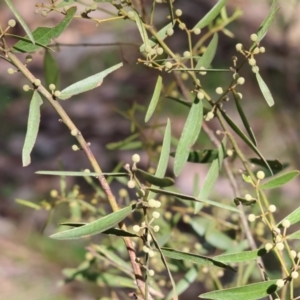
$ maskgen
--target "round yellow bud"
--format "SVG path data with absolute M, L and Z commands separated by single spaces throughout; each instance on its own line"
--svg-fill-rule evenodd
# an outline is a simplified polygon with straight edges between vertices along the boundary
M 17 22 L 13 19 L 10 19 L 8 22 L 8 26 L 13 27 L 15 27 L 16 23 Z
M 258 171 L 256 175 L 257 178 L 261 180 L 265 178 L 265 173 L 262 171 Z
M 57 97 L 59 97 L 61 94 L 61 92 L 57 90 L 54 92 L 54 96 Z
M 154 270 L 150 269 L 148 272 L 149 277 L 150 276 L 154 276 L 155 272 Z
M 33 83 L 34 83 L 35 86 L 40 86 L 41 84 L 41 83 L 40 79 L 35 79 Z
M 269 243 L 266 243 L 265 245 L 265 249 L 268 253 L 273 247 L 273 244 Z
M 176 9 L 175 13 L 177 17 L 180 17 L 182 14 L 182 10 L 180 9 Z
M 172 36 L 174 33 L 174 32 L 173 28 L 168 28 L 167 32 L 166 32 L 168 36 Z
M 297 279 L 299 275 L 300 274 L 296 271 L 294 271 L 291 273 L 291 277 L 294 279 Z
M 30 86 L 26 84 L 27 85 L 23 85 L 23 90 L 26 92 L 30 90 L 32 88 Z
M 58 195 L 58 191 L 53 189 L 53 190 L 50 191 L 50 195 L 52 198 L 56 198 Z
M 282 251 L 284 248 L 284 243 L 280 242 L 276 244 L 276 248 L 280 251 Z
M 257 41 L 258 37 L 257 34 L 252 34 L 251 33 L 250 38 L 253 42 Z
M 135 188 L 136 184 L 134 180 L 129 180 L 127 184 L 128 188 L 131 188 L 129 189 Z
M 51 91 L 55 90 L 56 86 L 54 84 L 50 84 L 49 87 L 49 88 Z
M 152 216 L 154 219 L 158 219 L 160 217 L 160 213 L 156 211 L 155 210 L 152 214 Z
M 274 213 L 276 210 L 276 206 L 274 205 L 270 205 L 268 208 L 269 212 Z
M 77 151 L 80 150 L 78 146 L 74 144 L 73 146 L 72 144 L 72 149 L 73 151 Z
M 282 223 L 282 226 L 285 228 L 289 228 L 291 224 L 290 221 L 286 219 L 286 221 L 285 219 Z
M 138 225 L 134 225 L 132 228 L 134 232 L 138 233 L 140 230 L 140 226 Z
M 135 163 L 141 162 L 140 161 L 140 155 L 136 154 L 135 153 L 132 157 L 132 161 Z
M 282 288 L 285 284 L 284 280 L 280 279 L 276 281 L 276 284 L 278 288 Z
M 249 222 L 254 222 L 256 218 L 257 217 L 253 214 L 249 214 L 248 219 Z
M 195 28 L 194 27 L 193 32 L 195 35 L 199 35 L 201 33 L 201 29 L 199 28 Z
M 222 87 L 217 87 L 216 89 L 216 93 L 220 95 L 223 94 L 223 90 Z
M 156 224 L 153 228 L 154 232 L 158 232 L 160 229 L 161 228 L 157 225 Z
M 186 58 L 190 58 L 191 57 L 191 53 L 189 51 L 185 51 L 183 54 L 184 57 Z
M 237 84 L 242 85 L 245 83 L 245 79 L 243 77 L 239 77 L 237 80 Z

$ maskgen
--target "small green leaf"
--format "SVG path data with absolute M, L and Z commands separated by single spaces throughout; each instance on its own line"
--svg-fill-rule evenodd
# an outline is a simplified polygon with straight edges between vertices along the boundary
M 136 133 L 132 135 L 123 140 L 116 142 L 110 143 L 106 145 L 106 148 L 110 150 L 117 150 L 115 149 L 122 150 L 129 150 L 134 149 L 141 148 L 142 144 L 140 141 L 134 141 L 139 137 L 139 133 Z
M 82 226 L 68 230 L 56 233 L 50 236 L 50 238 L 61 240 L 76 239 L 97 234 L 101 233 L 115 226 L 127 217 L 130 213 L 134 211 L 136 207 L 135 205 L 131 205 L 124 208 L 114 212 L 108 215 L 97 220 Z
M 218 150 L 218 158 L 214 159 L 210 167 L 205 179 L 202 187 L 198 196 L 199 199 L 208 199 L 209 195 L 211 192 L 219 175 L 219 170 L 220 172 L 222 162 L 222 158 L 226 155 L 225 152 L 226 152 L 224 142 L 225 144 L 225 140 L 224 140 Z M 195 209 L 195 213 L 198 213 L 201 208 L 202 208 L 203 204 L 197 203 L 196 202 Z
M 297 231 L 287 236 L 286 235 L 286 239 L 290 239 L 291 240 L 296 239 L 300 239 L 300 230 Z
M 168 29 L 173 28 L 173 24 L 171 23 L 168 24 L 156 33 L 157 37 L 161 40 L 163 40 L 168 36 L 167 33 Z M 148 44 L 151 48 L 158 44 L 158 43 L 157 39 L 153 37 L 152 37 L 148 40 L 149 44 Z M 145 50 L 145 44 L 142 44 L 140 47 L 140 52 L 146 51 Z
M 237 134 L 257 155 L 261 158 L 265 165 L 271 173 L 272 174 L 273 174 L 272 170 L 266 160 L 257 148 L 253 143 L 243 132 L 234 122 L 223 110 L 220 110 L 221 113 L 224 118 L 228 124 Z
M 211 61 L 212 62 L 216 52 L 218 43 L 218 35 L 216 32 L 213 36 L 213 37 L 206 50 L 202 56 L 198 61 L 195 68 L 199 70 L 202 67 L 206 69 L 211 65 Z
M 203 299 L 230 300 L 257 300 L 265 297 L 274 293 L 279 289 L 276 284 L 277 279 L 272 280 L 261 282 L 233 288 L 218 290 L 202 294 L 199 297 Z
M 186 195 L 178 193 L 172 191 L 159 189 L 157 188 L 147 187 L 147 189 L 153 192 L 171 196 L 181 199 L 189 201 L 202 202 L 211 205 L 226 209 L 232 211 L 240 213 L 240 209 L 239 211 L 237 208 L 218 202 L 206 199 L 199 199 L 193 196 Z
M 60 90 L 59 86 L 60 80 L 59 68 L 57 62 L 52 55 L 49 50 L 47 50 L 45 51 L 44 60 L 44 66 L 45 82 L 47 87 L 49 87 L 50 84 L 54 84 L 56 88 L 56 90 Z
M 152 115 L 155 110 L 156 107 L 159 100 L 162 88 L 162 77 L 159 75 L 157 80 L 154 92 L 152 96 L 152 98 L 149 105 L 145 118 L 145 122 L 148 122 Z
M 189 148 L 193 146 L 196 141 L 201 130 L 202 121 L 203 115 L 203 110 L 202 101 L 199 101 L 197 97 L 196 97 L 191 108 L 182 132 L 176 152 L 175 156 L 174 167 L 174 173 L 177 177 L 181 172 L 184 166 L 187 161 L 189 154 Z
M 262 184 L 258 187 L 261 189 L 271 189 L 279 187 L 287 183 L 299 175 L 300 172 L 298 170 L 294 170 L 276 177 L 263 184 Z
M 128 173 L 121 172 L 117 173 L 101 173 L 91 172 L 87 172 L 81 171 L 83 172 L 69 171 L 37 171 L 36 174 L 46 175 L 61 176 L 73 176 L 88 177 L 86 176 L 93 177 L 97 177 L 101 175 L 108 176 L 121 177 L 125 177 L 129 176 Z
M 247 251 L 239 252 L 234 253 L 224 254 L 213 257 L 214 260 L 222 262 L 227 264 L 228 263 L 237 263 L 248 262 L 256 259 L 266 254 L 267 254 L 266 250 L 263 248 L 259 249 Z
M 155 173 L 155 177 L 157 177 L 161 178 L 165 175 L 168 165 L 169 156 L 171 143 L 171 124 L 169 119 L 168 118 L 167 124 L 164 135 L 163 143 L 161 152 L 157 168 Z M 154 192 L 150 191 L 147 198 L 148 200 L 154 198 L 155 194 Z M 158 188 L 154 184 L 153 188 Z
M 264 81 L 258 71 L 256 74 L 256 78 L 258 82 L 260 89 L 267 103 L 270 107 L 274 105 L 274 100 L 272 95 L 268 87 Z
M 113 235 L 123 237 L 140 237 L 139 235 L 120 229 L 114 228 L 112 228 L 102 232 L 102 234 Z M 77 222 L 64 222 L 59 224 L 61 225 L 75 227 L 80 227 L 86 225 L 87 225 L 87 223 Z
M 279 7 L 276 8 L 277 2 L 277 0 L 273 0 L 271 7 L 267 16 L 262 23 L 259 28 L 257 34 L 258 38 L 256 42 L 254 43 L 253 44 L 250 49 L 251 51 L 256 45 L 256 43 L 261 43 L 259 42 L 263 39 L 267 32 L 274 19 L 275 15 L 279 9 Z
M 144 178 L 144 180 L 156 186 L 163 187 L 168 187 L 174 185 L 174 183 L 175 183 L 173 179 L 169 177 L 165 177 L 161 178 L 146 172 L 142 170 L 137 168 L 136 171 L 136 172 Z
M 246 130 L 250 138 L 255 146 L 257 146 L 257 142 L 255 136 L 251 127 L 244 112 L 240 103 L 240 99 L 236 92 L 233 90 L 232 92 L 234 97 L 235 103 L 238 111 L 243 123 Z
M 123 66 L 123 62 L 113 66 L 101 72 L 86 78 L 73 84 L 62 90 L 60 95 L 58 98 L 62 100 L 65 100 L 73 96 L 93 89 L 101 85 L 103 81 L 103 80 L 107 75 Z
M 242 177 L 244 181 L 253 185 L 254 185 L 253 181 L 251 177 L 252 176 L 248 176 L 244 174 L 242 174 Z
M 193 29 L 195 28 L 199 28 L 201 29 L 210 24 L 216 17 L 220 12 L 226 3 L 226 0 L 219 0 L 211 10 L 195 25 Z
M 277 224 L 277 227 L 282 227 L 282 222 L 286 220 L 290 221 L 291 226 L 292 225 L 300 221 L 300 207 L 299 207 L 291 213 L 282 220 Z
M 22 17 L 14 6 L 11 0 L 5 0 L 6 4 L 7 4 L 11 11 L 19 22 L 26 33 L 29 39 L 33 45 L 35 44 L 35 40 L 29 28 L 25 22 Z
M 56 26 L 52 28 L 44 27 L 40 27 L 35 30 L 32 34 L 36 42 L 37 42 L 45 46 L 47 46 L 51 41 L 51 39 L 59 37 L 60 34 L 64 31 L 71 21 L 73 17 L 75 14 L 77 8 L 75 7 L 71 7 L 71 8 L 67 10 L 65 18 Z M 23 41 L 18 41 L 13 47 L 14 51 L 19 52 L 33 52 L 41 48 L 41 46 L 40 45 L 31 43 L 30 41 L 26 41 L 22 40 Z
M 220 261 L 201 255 L 195 254 L 192 253 L 179 251 L 174 249 L 162 247 L 161 250 L 165 256 L 173 259 L 180 260 L 189 261 L 196 264 L 203 266 L 215 266 L 233 271 L 235 271 L 235 269 L 228 265 Z
M 133 10 L 134 15 L 137 26 L 140 33 L 141 39 L 142 37 L 143 42 L 146 46 L 149 45 L 149 41 L 146 29 L 145 28 L 144 24 L 139 15 L 137 11 Z
M 30 155 L 35 143 L 37 136 L 39 128 L 40 120 L 40 106 L 41 106 L 43 102 L 41 97 L 37 91 L 35 90 L 33 93 L 33 95 L 30 103 L 28 121 L 27 126 L 27 130 L 24 144 L 22 152 L 22 160 L 23 166 L 27 166 L 31 163 L 31 159 Z
M 21 199 L 19 199 L 19 198 L 15 200 L 16 202 L 20 204 L 34 209 L 37 210 L 41 209 L 41 206 L 30 201 Z

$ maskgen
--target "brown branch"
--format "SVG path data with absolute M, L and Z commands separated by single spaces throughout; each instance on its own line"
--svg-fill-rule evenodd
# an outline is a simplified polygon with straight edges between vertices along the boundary
M 56 111 L 70 131 L 76 132 L 75 137 L 83 150 L 91 165 L 94 171 L 95 172 L 101 174 L 102 171 L 89 145 L 84 138 L 73 122 L 59 103 L 53 97 L 46 88 L 40 85 L 37 89 L 50 103 Z M 124 237 L 124 241 L 128 252 L 138 288 L 144 297 L 145 295 L 145 282 L 144 282 L 140 266 L 136 261 L 137 257 L 133 244 L 130 238 Z M 13 53 L 7 51 L 7 56 L 10 61 L 15 67 L 19 69 L 22 74 L 33 84 L 36 79 L 34 76 Z M 119 210 L 117 202 L 104 175 L 99 175 L 98 178 L 101 185 L 108 199 L 110 205 L 113 211 Z M 120 229 L 126 230 L 126 226 L 122 221 L 119 225 Z M 148 300 L 153 300 L 152 296 L 148 294 Z

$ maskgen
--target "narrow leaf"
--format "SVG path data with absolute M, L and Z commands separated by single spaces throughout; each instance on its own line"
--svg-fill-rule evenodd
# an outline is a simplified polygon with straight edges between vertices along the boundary
M 262 184 L 258 187 L 261 189 L 271 189 L 279 187 L 287 183 L 299 175 L 299 171 L 298 170 L 294 170 L 276 177 L 263 184 Z
M 291 234 L 286 237 L 288 239 L 300 239 L 300 230 L 297 231 Z
M 15 200 L 16 202 L 20 204 L 34 209 L 37 210 L 41 209 L 41 206 L 30 201 L 21 199 L 19 199 L 19 198 Z
M 174 249 L 162 247 L 161 250 L 165 256 L 173 259 L 180 260 L 189 261 L 196 264 L 203 266 L 214 266 L 226 269 L 233 271 L 235 271 L 235 269 L 219 260 L 201 255 L 194 254 L 192 253 L 179 251 Z
M 257 300 L 265 297 L 274 293 L 279 289 L 276 284 L 276 280 L 269 280 L 271 281 L 266 281 L 234 288 L 219 290 L 214 291 L 202 294 L 199 297 L 203 299 L 207 299 L 228 300 Z
M 292 225 L 300 221 L 300 207 L 299 207 L 291 213 L 282 220 L 277 224 L 277 227 L 282 227 L 282 225 L 281 225 L 283 221 L 288 220 L 290 223 Z
M 260 26 L 257 33 L 258 38 L 256 42 L 257 43 L 258 43 L 263 39 L 267 32 L 269 28 L 273 21 L 276 14 L 279 9 L 279 7 L 276 8 L 277 2 L 277 0 L 273 0 L 271 7 L 267 16 Z M 251 51 L 255 46 L 256 44 L 254 43 L 251 48 Z
M 22 17 L 14 6 L 11 0 L 5 0 L 6 4 L 7 4 L 11 11 L 19 22 L 26 33 L 29 39 L 33 45 L 35 44 L 35 40 L 29 28 L 25 22 Z
M 195 28 L 199 28 L 201 29 L 210 24 L 216 17 L 220 12 L 225 4 L 226 4 L 226 0 L 219 0 L 211 10 L 195 25 L 193 29 Z
M 205 234 L 205 240 L 211 245 L 217 248 L 217 249 L 228 250 L 232 249 L 235 245 L 234 240 L 233 240 L 227 235 L 223 232 L 213 227 L 216 225 L 212 224 L 208 227 L 208 228 Z
M 196 97 L 191 108 L 185 124 L 182 132 L 176 152 L 175 156 L 174 167 L 174 173 L 177 177 L 181 172 L 184 166 L 187 161 L 189 154 L 189 148 L 193 146 L 197 139 L 201 129 L 203 114 L 203 109 L 202 102 Z
M 254 145 L 257 146 L 257 142 L 255 136 L 251 127 L 244 112 L 240 103 L 240 99 L 236 92 L 233 89 L 233 94 L 236 106 L 242 121 L 247 132 Z
M 252 142 L 242 131 L 227 114 L 222 110 L 220 110 L 221 113 L 224 118 L 228 124 L 236 133 L 257 155 L 261 158 L 265 165 L 271 173 L 272 174 L 273 174 L 272 170 L 266 160 L 257 148 Z
M 135 205 L 131 205 L 110 214 L 97 220 L 82 226 L 68 230 L 56 233 L 50 236 L 51 238 L 61 240 L 76 239 L 97 234 L 101 233 L 115 226 L 127 217 L 130 213 L 134 211 L 136 206 Z
M 220 167 L 221 169 L 222 160 L 219 159 L 220 154 L 223 158 L 225 155 L 225 139 L 218 150 L 218 158 L 214 159 L 210 167 L 205 179 L 202 187 L 198 196 L 199 199 L 208 199 L 209 195 L 211 192 L 219 175 Z M 197 203 L 195 206 L 195 213 L 198 213 L 201 208 L 202 208 L 203 204 Z
M 234 253 L 224 254 L 213 257 L 214 260 L 225 263 L 237 263 L 248 262 L 256 259 L 266 254 L 267 254 L 266 250 L 263 248 L 259 249 L 247 251 L 239 252 Z
M 236 212 L 241 212 L 237 208 L 218 202 L 206 199 L 199 199 L 193 196 L 186 195 L 178 193 L 172 191 L 149 187 L 147 189 L 156 193 L 160 193 L 166 195 L 172 196 L 177 198 L 190 201 L 201 202 L 215 206 L 229 210 Z
M 46 175 L 61 176 L 73 176 L 88 177 L 86 176 L 93 177 L 97 177 L 101 175 L 107 176 L 122 177 L 127 177 L 128 175 L 129 174 L 124 172 L 114 173 L 101 173 L 91 172 L 87 172 L 81 171 L 83 172 L 69 171 L 37 171 L 36 174 Z
M 61 93 L 59 97 L 58 98 L 62 100 L 65 100 L 73 96 L 93 89 L 99 86 L 103 83 L 103 80 L 107 75 L 123 66 L 123 62 L 118 64 L 105 70 L 101 72 L 86 78 L 73 84 L 61 91 Z
M 164 135 L 163 143 L 161 152 L 157 168 L 155 174 L 155 176 L 160 178 L 164 176 L 166 172 L 168 165 L 169 157 L 171 142 L 171 124 L 169 119 L 168 118 L 167 124 Z M 154 192 L 150 191 L 147 198 L 148 200 L 154 198 L 155 194 Z M 156 188 L 158 187 L 154 185 L 151 187 Z
M 76 7 L 71 7 L 71 8 L 67 10 L 65 18 L 56 26 L 52 28 L 46 27 L 40 27 L 35 30 L 32 34 L 36 42 L 45 46 L 46 46 L 50 43 L 52 38 L 53 39 L 59 37 L 60 35 L 66 28 L 70 23 L 76 11 Z M 23 41 L 18 41 L 13 47 L 14 51 L 17 52 L 33 52 L 41 48 L 41 46 L 37 44 L 34 44 L 29 41 L 27 41 L 21 40 Z
M 140 17 L 137 11 L 133 11 L 135 20 L 139 31 L 144 44 L 147 46 L 148 44 L 149 46 L 149 41 L 148 37 L 147 32 L 143 23 L 143 22 Z
M 168 187 L 174 185 L 174 183 L 175 183 L 173 179 L 169 177 L 165 177 L 161 178 L 146 172 L 142 170 L 137 168 L 136 171 L 139 175 L 141 175 L 144 179 L 145 180 L 151 184 L 161 187 Z
M 25 138 L 25 140 L 22 152 L 22 162 L 23 166 L 27 166 L 29 165 L 31 161 L 31 157 L 30 156 L 36 140 L 39 128 L 40 120 L 40 107 L 43 102 L 41 97 L 37 91 L 35 90 L 33 93 L 33 95 L 30 103 L 28 121 L 27 126 L 27 130 Z
M 264 81 L 258 71 L 256 74 L 256 78 L 258 82 L 260 89 L 267 103 L 270 107 L 274 105 L 274 100 L 272 95 L 268 87 Z
M 123 237 L 140 237 L 139 235 L 120 229 L 114 228 L 112 228 L 102 232 L 103 234 L 112 235 Z M 64 222 L 59 224 L 62 225 L 74 227 L 80 227 L 86 225 L 87 225 L 87 223 L 77 222 Z
M 234 200 L 234 202 L 236 205 L 237 206 L 241 204 L 244 206 L 250 206 L 254 205 L 257 201 L 255 199 L 253 200 L 247 200 L 244 198 L 240 197 L 236 197 Z
M 56 90 L 60 90 L 59 83 L 60 82 L 59 69 L 57 62 L 52 55 L 49 50 L 47 50 L 45 51 L 44 60 L 44 66 L 45 82 L 47 87 L 49 87 L 50 84 L 54 84 L 56 88 Z
M 201 67 L 205 69 L 209 68 L 214 57 L 217 49 L 218 41 L 218 35 L 216 32 L 213 36 L 213 37 L 206 50 L 202 56 L 198 61 L 195 68 L 199 70 Z
M 159 100 L 162 88 L 162 77 L 159 75 L 157 80 L 154 92 L 148 108 L 147 111 L 145 118 L 145 122 L 148 122 L 152 115 L 155 110 L 156 107 Z

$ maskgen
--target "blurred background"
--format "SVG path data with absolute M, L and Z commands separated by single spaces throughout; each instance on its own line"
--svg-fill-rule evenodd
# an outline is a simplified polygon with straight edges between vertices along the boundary
M 58 170 L 62 165 L 65 170 L 81 170 L 89 167 L 87 161 L 81 152 L 70 151 L 74 141 L 65 126 L 59 122 L 56 112 L 45 102 L 42 107 L 42 116 L 39 134 L 33 152 L 31 164 L 27 168 L 22 167 L 21 155 L 26 129 L 30 93 L 24 93 L 21 87 L 29 82 L 19 74 L 8 75 L 7 70 L 10 66 L 2 59 L 0 66 L 0 245 L 1 252 L 0 263 L 1 299 L 19 300 L 24 298 L 34 300 L 63 300 L 72 299 L 89 300 L 99 296 L 99 289 L 86 284 L 72 284 L 62 287 L 57 284 L 62 279 L 61 268 L 77 265 L 84 255 L 84 242 L 78 242 L 62 244 L 46 238 L 56 229 L 50 225 L 42 237 L 40 233 L 47 217 L 47 213 L 26 208 L 14 202 L 18 198 L 37 202 L 49 198 L 50 190 L 59 188 L 59 178 L 39 176 L 34 173 L 39 170 Z M 130 123 L 115 110 L 128 111 L 134 103 L 142 105 L 150 102 L 157 76 L 157 72 L 136 63 L 139 53 L 140 36 L 133 23 L 121 20 L 97 24 L 88 20 L 74 19 L 69 27 L 55 42 L 62 45 L 55 46 L 55 54 L 61 74 L 61 89 L 83 78 L 123 61 L 124 67 L 108 76 L 101 87 L 67 101 L 62 104 L 91 146 L 104 171 L 110 171 L 119 162 L 129 162 L 133 151 L 108 151 L 105 144 L 125 139 L 130 133 Z M 300 2 L 291 0 L 278 0 L 280 9 L 271 28 L 261 45 L 266 48 L 266 54 L 259 55 L 257 64 L 275 99 L 276 105 L 270 109 L 266 104 L 257 85 L 255 77 L 249 68 L 243 68 L 241 75 L 247 79 L 243 90 L 243 106 L 258 140 L 259 149 L 270 159 L 278 159 L 283 162 L 287 162 L 295 169 L 300 167 L 299 148 L 300 66 Z M 216 57 L 213 62 L 213 68 L 229 68 L 232 56 L 236 55 L 235 46 L 239 41 L 247 48 L 250 44 L 250 34 L 255 33 L 268 12 L 271 0 L 227 0 L 229 16 L 238 8 L 244 13 L 239 19 L 228 26 L 234 37 L 230 38 L 221 33 Z M 35 12 L 36 1 L 13 0 L 14 4 L 32 30 L 40 26 L 55 26 L 61 19 L 61 15 L 52 12 L 46 18 Z M 215 1 L 205 0 L 175 0 L 175 7 L 182 9 L 184 21 L 190 29 L 211 8 Z M 284 201 L 277 199 L 284 215 L 297 205 L 299 181 L 296 180 L 276 196 L 284 195 Z M 180 107 L 175 104 L 163 110 L 162 122 L 166 120 L 165 115 L 174 119 L 172 131 L 178 138 L 186 117 L 180 113 Z M 35 76 L 43 81 L 43 51 L 37 51 L 28 67 Z M 177 180 L 177 185 L 187 193 L 192 189 L 186 183 L 190 183 L 197 167 L 189 164 L 182 175 Z M 178 28 L 170 42 L 179 54 L 187 49 L 187 40 Z M 161 3 L 155 22 L 158 29 L 169 23 L 166 17 L 168 13 L 167 5 Z M 214 78 L 207 81 L 211 91 L 227 82 L 225 75 L 213 73 Z M 0 17 L 2 29 L 13 16 L 2 0 L 0 4 Z M 232 196 L 229 185 L 221 181 L 215 189 Z M 109 17 L 104 11 L 97 11 L 90 15 L 101 18 Z M 24 35 L 21 26 L 16 26 L 14 34 Z M 137 119 L 143 120 L 145 112 L 137 111 Z M 101 8 L 116 12 L 107 4 L 101 4 Z M 62 44 L 82 44 L 79 48 Z M 71 178 L 67 184 L 78 183 Z M 79 12 L 84 10 L 78 1 Z M 204 176 L 206 169 L 198 171 Z M 14 40 L 10 38 L 9 43 L 14 44 Z M 91 47 L 83 44 L 97 44 Z M 25 55 L 19 55 L 25 62 Z M 226 109 L 230 110 L 230 103 Z

